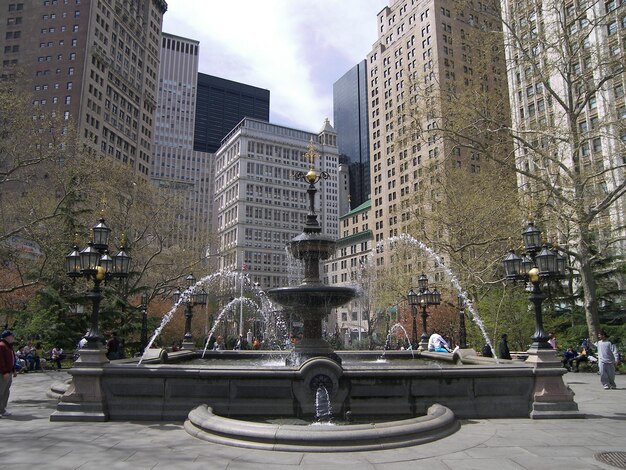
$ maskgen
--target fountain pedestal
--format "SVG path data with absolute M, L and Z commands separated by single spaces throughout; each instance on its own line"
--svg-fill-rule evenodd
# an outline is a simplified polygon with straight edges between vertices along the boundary
M 341 358 L 334 351 L 331 347 L 328 342 L 320 338 L 304 338 L 295 345 L 293 350 L 286 360 L 286 365 L 290 366 L 294 365 L 298 365 L 309 359 L 317 357 L 323 357 L 328 358 L 341 365 Z M 305 332 L 306 330 L 306 321 L 305 323 Z

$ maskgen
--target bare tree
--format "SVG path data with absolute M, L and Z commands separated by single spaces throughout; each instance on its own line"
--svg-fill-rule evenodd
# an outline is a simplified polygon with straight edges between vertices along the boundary
M 489 73 L 485 59 L 497 52 L 501 57 L 504 46 L 512 107 L 512 122 L 489 110 L 500 99 L 488 88 L 457 91 L 453 86 L 442 90 L 441 103 L 453 102 L 454 106 L 442 107 L 447 112 L 433 118 L 437 124 L 432 128 L 419 127 L 422 139 L 435 134 L 476 155 L 516 172 L 521 195 L 534 218 L 544 225 L 550 238 L 575 261 L 573 268 L 580 277 L 589 334 L 595 338 L 599 325 L 597 294 L 593 269 L 594 261 L 606 253 L 624 253 L 624 209 L 626 137 L 624 93 L 624 54 L 614 34 L 619 26 L 617 12 L 611 10 L 613 2 L 587 1 L 569 5 L 557 0 L 547 0 L 542 2 L 503 2 L 504 8 L 501 15 L 498 1 L 486 2 L 472 19 L 481 27 L 471 31 L 475 38 L 467 37 L 467 56 L 482 58 L 481 74 Z M 426 112 L 421 101 L 413 106 L 413 113 Z M 466 7 L 467 1 L 459 0 L 457 5 Z

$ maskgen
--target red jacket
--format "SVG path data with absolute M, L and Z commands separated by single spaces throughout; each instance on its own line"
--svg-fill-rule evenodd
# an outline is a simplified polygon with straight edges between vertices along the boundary
M 3 340 L 0 340 L 0 374 L 10 373 L 14 372 L 15 368 L 15 356 L 12 345 L 7 342 Z

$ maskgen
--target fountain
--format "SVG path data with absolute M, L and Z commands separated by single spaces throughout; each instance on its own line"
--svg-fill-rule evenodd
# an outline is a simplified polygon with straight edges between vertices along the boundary
M 319 261 L 329 258 L 334 248 L 334 240 L 322 235 L 314 209 L 315 183 L 325 176 L 313 170 L 313 153 L 306 152 L 312 160 L 309 172 L 298 177 L 309 183 L 310 208 L 304 231 L 289 243 L 290 253 L 305 264 L 304 281 L 299 285 L 272 289 L 267 294 L 271 300 L 291 310 L 305 322 L 305 337 L 292 353 L 278 352 L 285 359 L 280 365 L 263 363 L 265 351 L 206 351 L 206 363 L 155 364 L 145 360 L 141 365 L 129 360 L 97 365 L 87 365 L 72 369 L 73 384 L 62 397 L 51 421 L 137 420 L 160 421 L 185 421 L 185 428 L 189 434 L 211 442 L 258 449 L 319 452 L 328 451 L 350 451 L 392 448 L 427 442 L 453 434 L 459 427 L 458 419 L 501 418 L 581 417 L 571 392 L 563 384 L 564 369 L 556 367 L 539 369 L 520 362 L 480 358 L 472 351 L 466 350 L 452 354 L 423 351 L 385 351 L 385 361 L 378 361 L 381 351 L 355 351 L 336 353 L 322 337 L 321 322 L 330 310 L 355 298 L 355 289 L 348 287 L 323 285 L 319 279 Z M 348 425 L 302 425 L 317 419 L 329 421 L 331 412 L 336 416 L 350 418 Z M 547 376 L 553 386 L 541 396 L 534 394 L 536 383 Z M 82 378 L 95 376 L 98 380 L 86 382 Z
M 330 314 L 331 310 L 345 304 L 357 296 L 356 289 L 344 286 L 327 286 L 320 281 L 320 261 L 328 259 L 335 251 L 336 241 L 322 234 L 315 210 L 315 195 L 317 191 L 315 185 L 319 180 L 328 178 L 328 174 L 324 172 L 317 173 L 312 165 L 315 155 L 312 144 L 306 154 L 311 163 L 307 174 L 300 172 L 296 174 L 296 179 L 308 182 L 309 209 L 305 226 L 302 233 L 291 240 L 288 245 L 289 252 L 295 259 L 304 262 L 304 279 L 300 285 L 272 289 L 267 292 L 269 298 L 280 305 L 291 309 L 304 322 L 304 338 L 296 344 L 293 352 L 287 359 L 287 365 L 298 363 L 312 357 L 327 357 L 341 364 L 341 359 L 322 337 L 322 320 Z

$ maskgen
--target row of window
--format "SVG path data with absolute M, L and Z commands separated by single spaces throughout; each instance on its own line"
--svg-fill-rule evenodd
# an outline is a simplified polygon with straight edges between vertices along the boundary
M 58 0 L 45 0 L 43 3 L 44 6 L 54 6 L 58 5 Z M 64 5 L 68 5 L 69 4 L 69 0 L 62 0 L 62 2 Z M 81 0 L 74 0 L 75 4 L 77 5 L 81 4 Z
M 49 13 L 51 14 L 46 14 L 42 15 L 42 20 L 55 20 L 57 17 L 56 13 Z M 80 17 L 80 10 L 76 10 L 73 15 L 76 19 Z M 67 12 L 62 12 L 61 16 L 62 18 L 66 18 L 67 16 Z

